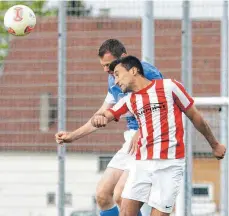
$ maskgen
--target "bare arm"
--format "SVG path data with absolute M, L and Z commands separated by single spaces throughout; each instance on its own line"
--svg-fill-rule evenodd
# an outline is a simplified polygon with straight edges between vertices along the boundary
M 219 143 L 216 139 L 211 130 L 208 124 L 203 118 L 200 113 L 196 108 L 193 104 L 193 106 L 185 112 L 186 115 L 191 121 L 197 130 L 205 137 L 212 148 L 216 147 L 218 144 Z
M 94 115 L 91 119 L 91 124 L 94 125 L 92 126 L 97 128 L 104 127 L 110 122 L 114 120 L 114 116 L 113 115 L 110 111 L 106 110 L 103 113 Z
M 94 127 L 91 123 L 91 119 L 93 118 L 92 116 L 84 125 L 77 129 L 71 132 L 62 131 L 57 133 L 55 136 L 56 140 L 56 142 L 60 144 L 65 142 L 68 143 L 72 142 L 79 139 L 96 131 L 99 128 Z M 107 102 L 104 102 L 102 106 L 100 108 L 94 115 L 94 116 L 96 115 L 103 114 L 105 111 L 106 110 L 112 107 L 112 104 L 108 104 Z
M 200 113 L 194 105 L 192 107 L 188 109 L 185 113 L 186 115 L 191 121 L 195 127 L 206 139 L 212 148 L 213 149 L 213 153 L 217 159 L 221 159 L 223 158 L 226 151 L 226 149 L 223 145 L 219 143 L 213 134 L 208 124 L 203 118 Z
M 96 115 L 103 114 L 105 111 L 106 110 L 112 107 L 112 105 L 105 102 L 104 102 L 102 106 L 100 108 L 88 121 L 88 122 L 81 127 L 76 130 L 71 133 L 73 133 L 73 137 L 76 139 L 80 139 L 80 138 L 85 136 L 99 129 L 95 127 L 91 124 L 91 119 Z

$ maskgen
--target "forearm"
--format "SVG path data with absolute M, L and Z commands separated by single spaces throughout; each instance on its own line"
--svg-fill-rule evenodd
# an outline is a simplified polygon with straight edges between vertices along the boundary
M 195 127 L 206 139 L 212 148 L 214 148 L 219 144 L 211 130 L 207 122 L 203 119 L 201 115 L 198 115 L 194 117 L 192 121 L 194 126 L 195 126 Z
M 88 135 L 96 131 L 97 130 L 99 129 L 95 127 L 94 127 L 91 122 L 91 121 L 94 117 L 94 116 L 98 115 L 103 114 L 105 110 L 113 106 L 111 105 L 113 104 L 109 104 L 104 101 L 103 105 L 100 108 L 89 120 L 87 123 L 78 129 L 74 131 L 73 132 L 73 136 L 74 140 L 76 140 Z
M 103 115 L 107 118 L 108 122 L 108 123 L 114 120 L 114 117 L 112 113 L 108 110 L 107 110 L 103 112 Z
M 98 114 L 97 114 L 92 117 L 91 122 L 92 126 L 98 128 L 104 127 L 110 122 L 113 120 L 114 120 L 114 116 L 113 115 L 110 111 L 107 110 L 102 113 Z
M 96 131 L 97 130 L 99 129 L 97 128 L 92 126 L 91 122 L 91 118 L 88 122 L 81 127 L 74 131 L 72 133 L 73 140 L 76 140 L 88 135 Z

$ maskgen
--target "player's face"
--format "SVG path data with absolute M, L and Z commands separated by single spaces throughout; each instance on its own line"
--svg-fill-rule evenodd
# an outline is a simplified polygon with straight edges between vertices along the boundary
M 129 92 L 133 89 L 131 88 L 133 81 L 133 77 L 129 71 L 120 64 L 119 64 L 115 67 L 114 72 L 115 84 L 119 86 L 121 89 L 123 93 Z
M 102 65 L 104 72 L 106 72 L 113 75 L 113 72 L 109 70 L 110 63 L 116 59 L 111 53 L 107 53 L 102 57 L 100 59 L 100 64 Z

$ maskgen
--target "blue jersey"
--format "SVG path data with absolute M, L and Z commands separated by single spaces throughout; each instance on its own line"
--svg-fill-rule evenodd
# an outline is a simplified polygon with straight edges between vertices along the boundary
M 108 78 L 108 91 L 113 97 L 116 103 L 123 97 L 127 94 L 125 93 L 123 93 L 121 89 L 116 85 L 115 86 L 114 77 L 111 75 L 109 75 Z M 147 79 L 151 80 L 156 79 L 163 79 L 163 77 L 159 70 L 157 68 L 146 62 L 142 62 L 143 69 L 144 71 L 144 75 Z M 137 121 L 134 116 L 130 116 L 132 117 L 126 117 L 127 123 L 127 128 L 136 130 L 138 129 L 138 125 Z

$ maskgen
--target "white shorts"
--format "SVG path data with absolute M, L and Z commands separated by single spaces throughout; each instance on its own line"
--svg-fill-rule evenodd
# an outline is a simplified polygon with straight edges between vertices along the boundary
M 133 137 L 136 132 L 136 130 L 129 130 L 124 132 L 124 136 L 125 142 L 122 147 L 113 157 L 107 166 L 108 167 L 114 168 L 122 170 L 129 170 L 133 163 L 134 163 L 135 159 L 135 155 L 132 155 L 128 154 L 128 150 L 129 150 L 130 143 Z
M 135 161 L 132 166 L 130 170 L 129 175 L 122 194 L 122 197 L 127 199 L 136 200 L 146 203 L 150 206 L 162 212 L 171 213 L 173 209 L 177 195 L 179 191 L 184 170 L 185 164 L 185 159 L 170 159 L 166 160 L 155 160 Z

